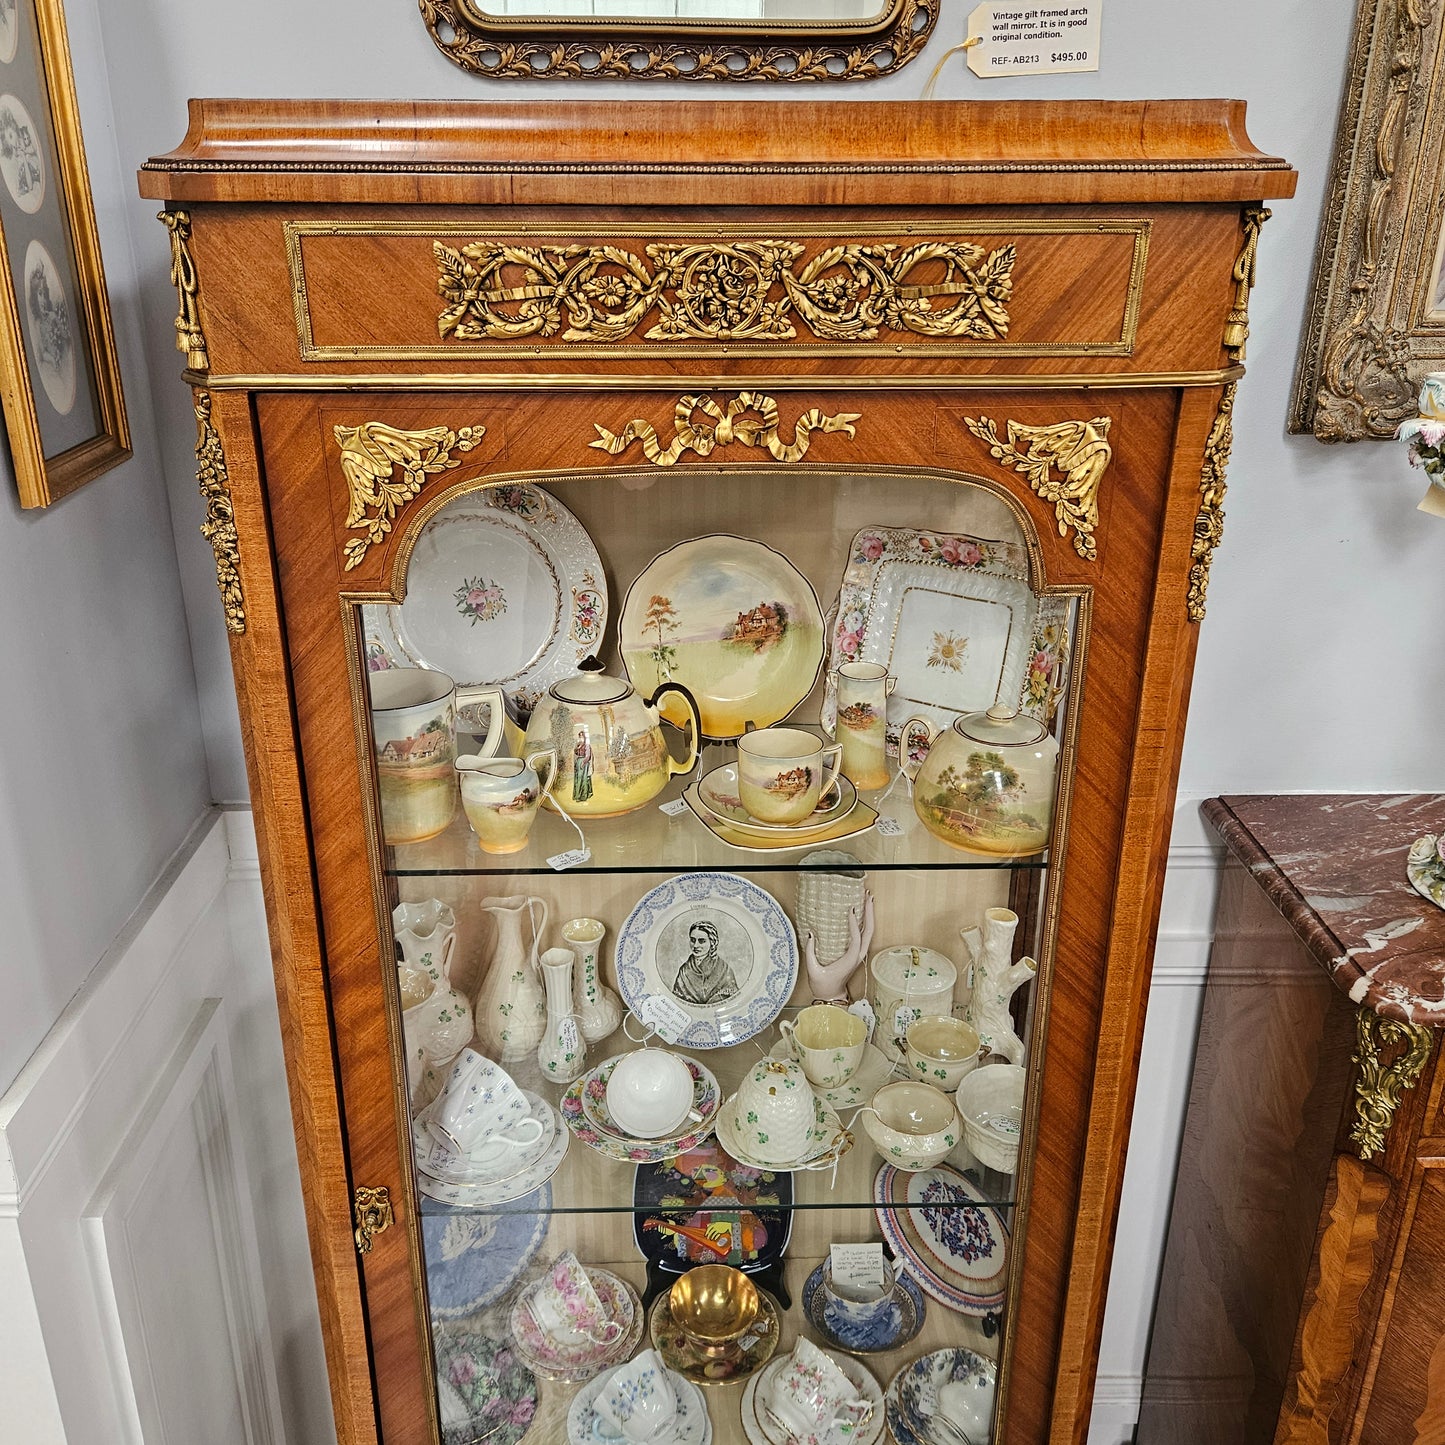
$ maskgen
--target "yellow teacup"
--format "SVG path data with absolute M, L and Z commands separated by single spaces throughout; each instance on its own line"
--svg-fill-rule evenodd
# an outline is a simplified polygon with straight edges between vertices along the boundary
M 813 734 L 797 728 L 767 727 L 746 734 L 738 740 L 738 778 L 740 799 L 747 812 L 760 822 L 772 824 L 800 824 L 813 813 L 823 792 L 834 784 L 839 768 L 842 748 L 840 743 L 824 744 Z

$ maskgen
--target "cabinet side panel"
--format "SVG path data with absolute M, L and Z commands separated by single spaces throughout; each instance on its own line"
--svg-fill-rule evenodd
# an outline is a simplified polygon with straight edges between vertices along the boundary
M 1269 1440 L 1288 1379 L 1298 1313 L 1309 1275 L 1335 1135 L 1348 1086 L 1354 1013 L 1239 863 L 1231 859 L 1222 879 L 1219 913 L 1144 1390 L 1139 1437 L 1165 1445 L 1214 1438 Z M 1335 1191 L 1346 1235 L 1361 1203 L 1378 1209 L 1378 1191 L 1358 1180 Z M 1342 1246 L 1353 1259 L 1359 1250 L 1346 1242 Z
M 264 499 L 249 401 L 242 393 L 214 393 L 210 417 L 222 439 L 239 543 L 239 573 L 245 605 L 245 631 L 229 633 L 255 822 L 303 1192 L 340 1445 L 371 1445 L 376 1436 L 366 1333 L 350 1219 L 350 1193 L 331 1034 L 332 1025 L 310 853 L 305 794 L 299 765 L 287 655 L 272 557 L 270 523 Z

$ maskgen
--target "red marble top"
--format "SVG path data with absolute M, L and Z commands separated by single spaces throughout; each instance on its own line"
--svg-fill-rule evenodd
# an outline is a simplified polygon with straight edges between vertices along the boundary
M 1415 891 L 1406 876 L 1406 854 L 1416 837 L 1445 830 L 1445 794 L 1228 796 L 1205 801 L 1202 811 L 1233 854 L 1245 865 L 1309 950 L 1353 1001 L 1367 1005 L 1383 1016 L 1433 1027 L 1445 1027 L 1445 912 Z

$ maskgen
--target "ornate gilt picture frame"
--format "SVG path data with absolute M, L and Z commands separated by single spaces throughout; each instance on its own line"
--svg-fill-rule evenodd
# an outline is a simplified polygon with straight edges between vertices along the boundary
M 1401 420 L 1414 414 L 1420 379 L 1426 372 L 1445 369 L 1445 191 L 1445 63 L 1440 54 L 1445 32 L 1445 7 L 1408 0 L 1359 0 L 1307 315 L 1289 417 L 1289 429 L 1332 441 L 1390 436 Z
M 22 507 L 43 507 L 73 491 L 130 456 L 129 437 L 61 0 L 0 0 L 0 234 L 7 264 L 0 265 L 0 397 Z
M 751 81 L 797 82 L 866 80 L 890 73 L 914 58 L 926 44 L 938 16 L 939 0 L 880 0 L 880 11 L 871 20 L 795 20 L 786 22 L 658 17 L 655 4 L 639 4 L 638 10 L 654 10 L 652 18 L 507 16 L 505 0 L 419 0 L 424 23 L 440 51 L 463 69 L 482 76 L 548 79 Z

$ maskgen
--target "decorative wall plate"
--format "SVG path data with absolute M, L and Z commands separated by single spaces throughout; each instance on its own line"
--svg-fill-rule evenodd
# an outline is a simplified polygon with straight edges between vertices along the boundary
M 748 1273 L 766 1270 L 783 1258 L 792 1230 L 793 1179 L 790 1171 L 744 1165 L 728 1154 L 714 1138 L 664 1163 L 638 1166 L 633 1191 L 633 1235 L 640 1254 L 667 1274 L 681 1274 L 698 1263 L 724 1263 Z
M 646 696 L 669 679 L 688 688 L 698 704 L 704 735 L 715 740 L 741 737 L 749 722 L 760 728 L 784 719 L 811 691 L 822 663 L 824 644 L 822 611 L 814 588 L 783 555 L 758 541 L 729 535 L 712 535 L 685 541 L 657 555 L 631 585 L 624 600 L 619 627 L 619 647 L 630 681 Z
M 379 662 L 383 654 L 400 664 L 437 668 L 461 684 L 500 685 L 527 711 L 547 687 L 576 671 L 579 662 L 599 649 L 608 614 L 606 581 L 597 549 L 577 518 L 550 494 L 535 486 L 503 485 L 460 496 L 442 508 L 422 527 L 409 560 L 406 600 L 399 606 L 377 605 L 362 608 L 369 664 Z
M 544 1184 L 533 1197 L 518 1200 L 517 1211 L 498 1214 L 449 1207 L 425 1198 L 420 1207 L 423 1250 L 426 1261 L 430 1309 L 434 1320 L 458 1318 L 477 1312 L 503 1296 L 519 1278 L 546 1237 L 552 1204 L 551 1185 Z
M 723 871 L 683 874 L 652 889 L 636 904 L 618 934 L 615 959 L 621 993 L 629 1007 L 667 1043 L 693 1049 L 723 1048 L 752 1037 L 776 1019 L 788 1000 L 797 978 L 798 948 L 793 926 L 774 898 L 750 880 Z
M 945 1163 L 932 1169 L 909 1173 L 884 1164 L 874 1181 L 875 1215 L 893 1253 L 927 1294 L 960 1313 L 979 1317 L 997 1312 L 1003 1305 L 1007 1278 L 1009 1230 L 1001 1215 L 957 1169 Z

